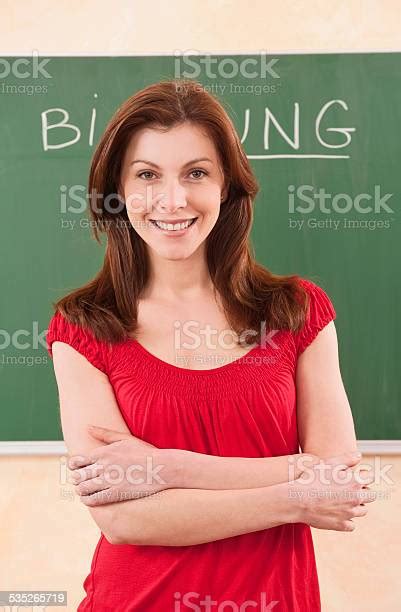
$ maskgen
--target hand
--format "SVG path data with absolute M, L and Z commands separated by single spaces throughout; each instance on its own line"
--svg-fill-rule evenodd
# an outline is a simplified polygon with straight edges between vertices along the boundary
M 365 516 L 367 512 L 366 503 L 373 502 L 376 498 L 376 494 L 370 490 L 368 485 L 374 482 L 374 476 L 369 474 L 368 470 L 360 470 L 356 472 L 350 468 L 359 463 L 360 459 L 349 453 L 338 457 L 322 459 L 306 469 L 300 477 L 289 483 L 289 496 L 298 501 L 298 513 L 296 522 L 303 522 L 315 528 L 343 531 L 353 531 L 356 526 L 353 522 L 353 518 Z
M 91 451 L 90 457 L 72 457 L 69 462 L 69 467 L 73 472 L 70 478 L 75 482 L 77 492 L 81 497 L 81 501 L 88 506 L 93 506 L 147 496 L 168 488 L 178 486 L 178 464 L 174 462 L 174 449 L 161 449 L 129 434 L 99 427 L 89 427 L 90 435 L 106 444 Z

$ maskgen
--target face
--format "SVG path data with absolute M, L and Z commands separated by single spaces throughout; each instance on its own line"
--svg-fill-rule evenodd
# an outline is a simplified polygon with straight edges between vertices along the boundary
M 126 203 L 128 217 L 133 227 L 153 252 L 164 258 L 173 260 L 186 259 L 203 248 L 205 240 L 218 219 L 221 201 L 226 196 L 223 192 L 224 177 L 214 143 L 201 127 L 188 123 L 161 132 L 152 128 L 144 128 L 134 134 L 126 150 L 123 162 L 121 176 L 121 191 Z

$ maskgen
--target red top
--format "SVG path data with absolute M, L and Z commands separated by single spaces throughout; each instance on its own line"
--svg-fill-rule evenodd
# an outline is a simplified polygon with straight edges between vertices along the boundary
M 67 322 L 58 312 L 51 318 L 47 339 L 50 356 L 52 342 L 58 340 L 68 343 L 108 376 L 124 419 L 132 434 L 161 448 L 177 448 L 221 456 L 266 457 L 299 453 L 296 412 L 295 372 L 298 355 L 309 345 L 323 327 L 337 317 L 332 302 L 321 288 L 309 280 L 301 279 L 310 295 L 310 307 L 305 327 L 297 334 L 282 329 L 273 337 L 274 345 L 256 346 L 244 357 L 210 370 L 193 370 L 169 364 L 151 354 L 133 338 L 110 346 L 96 340 L 90 332 Z M 111 545 L 102 533 L 93 555 L 90 572 L 84 582 L 86 596 L 78 607 L 78 612 L 156 612 L 194 610 L 274 610 L 278 612 L 317 612 L 321 610 L 318 579 L 310 526 L 303 523 L 285 525 L 211 542 L 188 546 Z

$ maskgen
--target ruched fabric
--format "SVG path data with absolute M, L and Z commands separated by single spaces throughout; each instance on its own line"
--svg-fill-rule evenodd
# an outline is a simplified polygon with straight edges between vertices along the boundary
M 49 354 L 52 358 L 52 350 L 51 346 L 54 341 L 60 341 L 70 345 L 79 352 L 93 365 L 98 369 L 105 373 L 107 372 L 107 345 L 96 340 L 91 331 L 80 326 L 69 322 L 64 317 L 60 312 L 56 312 L 50 321 L 47 332 L 46 339 Z
M 196 370 L 167 363 L 152 354 L 133 338 L 111 346 L 97 341 L 90 332 L 69 323 L 58 313 L 51 321 L 47 337 L 50 355 L 52 342 L 57 340 L 68 343 L 108 376 L 122 415 L 132 434 L 161 448 L 179 448 L 219 456 L 268 457 L 298 453 L 295 374 L 298 357 L 328 322 L 335 318 L 335 310 L 327 294 L 311 281 L 300 279 L 310 295 L 310 307 L 304 328 L 298 334 L 281 329 L 267 345 L 254 347 L 243 357 L 208 370 Z M 205 598 L 217 602 L 210 609 L 272 609 L 276 612 L 317 612 L 321 610 L 318 578 L 310 527 L 303 523 L 295 523 L 193 546 L 111 545 L 101 533 L 93 556 L 90 570 L 84 582 L 85 596 L 78 608 L 78 612 L 146 612 L 205 609 Z
M 326 292 L 320 287 L 314 283 L 302 278 L 302 283 L 308 292 L 310 300 L 309 310 L 304 327 L 299 333 L 294 335 L 296 343 L 298 356 L 310 345 L 320 331 L 332 320 L 336 318 L 336 312 L 332 303 Z

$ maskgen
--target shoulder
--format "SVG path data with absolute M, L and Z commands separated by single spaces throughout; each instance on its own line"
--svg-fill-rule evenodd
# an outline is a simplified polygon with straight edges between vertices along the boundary
M 59 310 L 50 319 L 46 335 L 46 342 L 49 355 L 53 358 L 52 345 L 55 341 L 59 341 L 68 344 L 80 353 L 93 365 L 106 374 L 108 370 L 108 362 L 107 358 L 108 350 L 108 345 L 101 341 L 97 340 L 92 331 L 68 320 Z
M 331 298 L 327 292 L 318 284 L 308 279 L 299 277 L 299 283 L 306 291 L 308 298 L 308 305 L 304 325 L 300 331 L 294 334 L 294 337 L 298 356 L 304 351 L 309 344 L 314 340 L 317 335 L 328 323 L 336 318 L 336 312 Z

